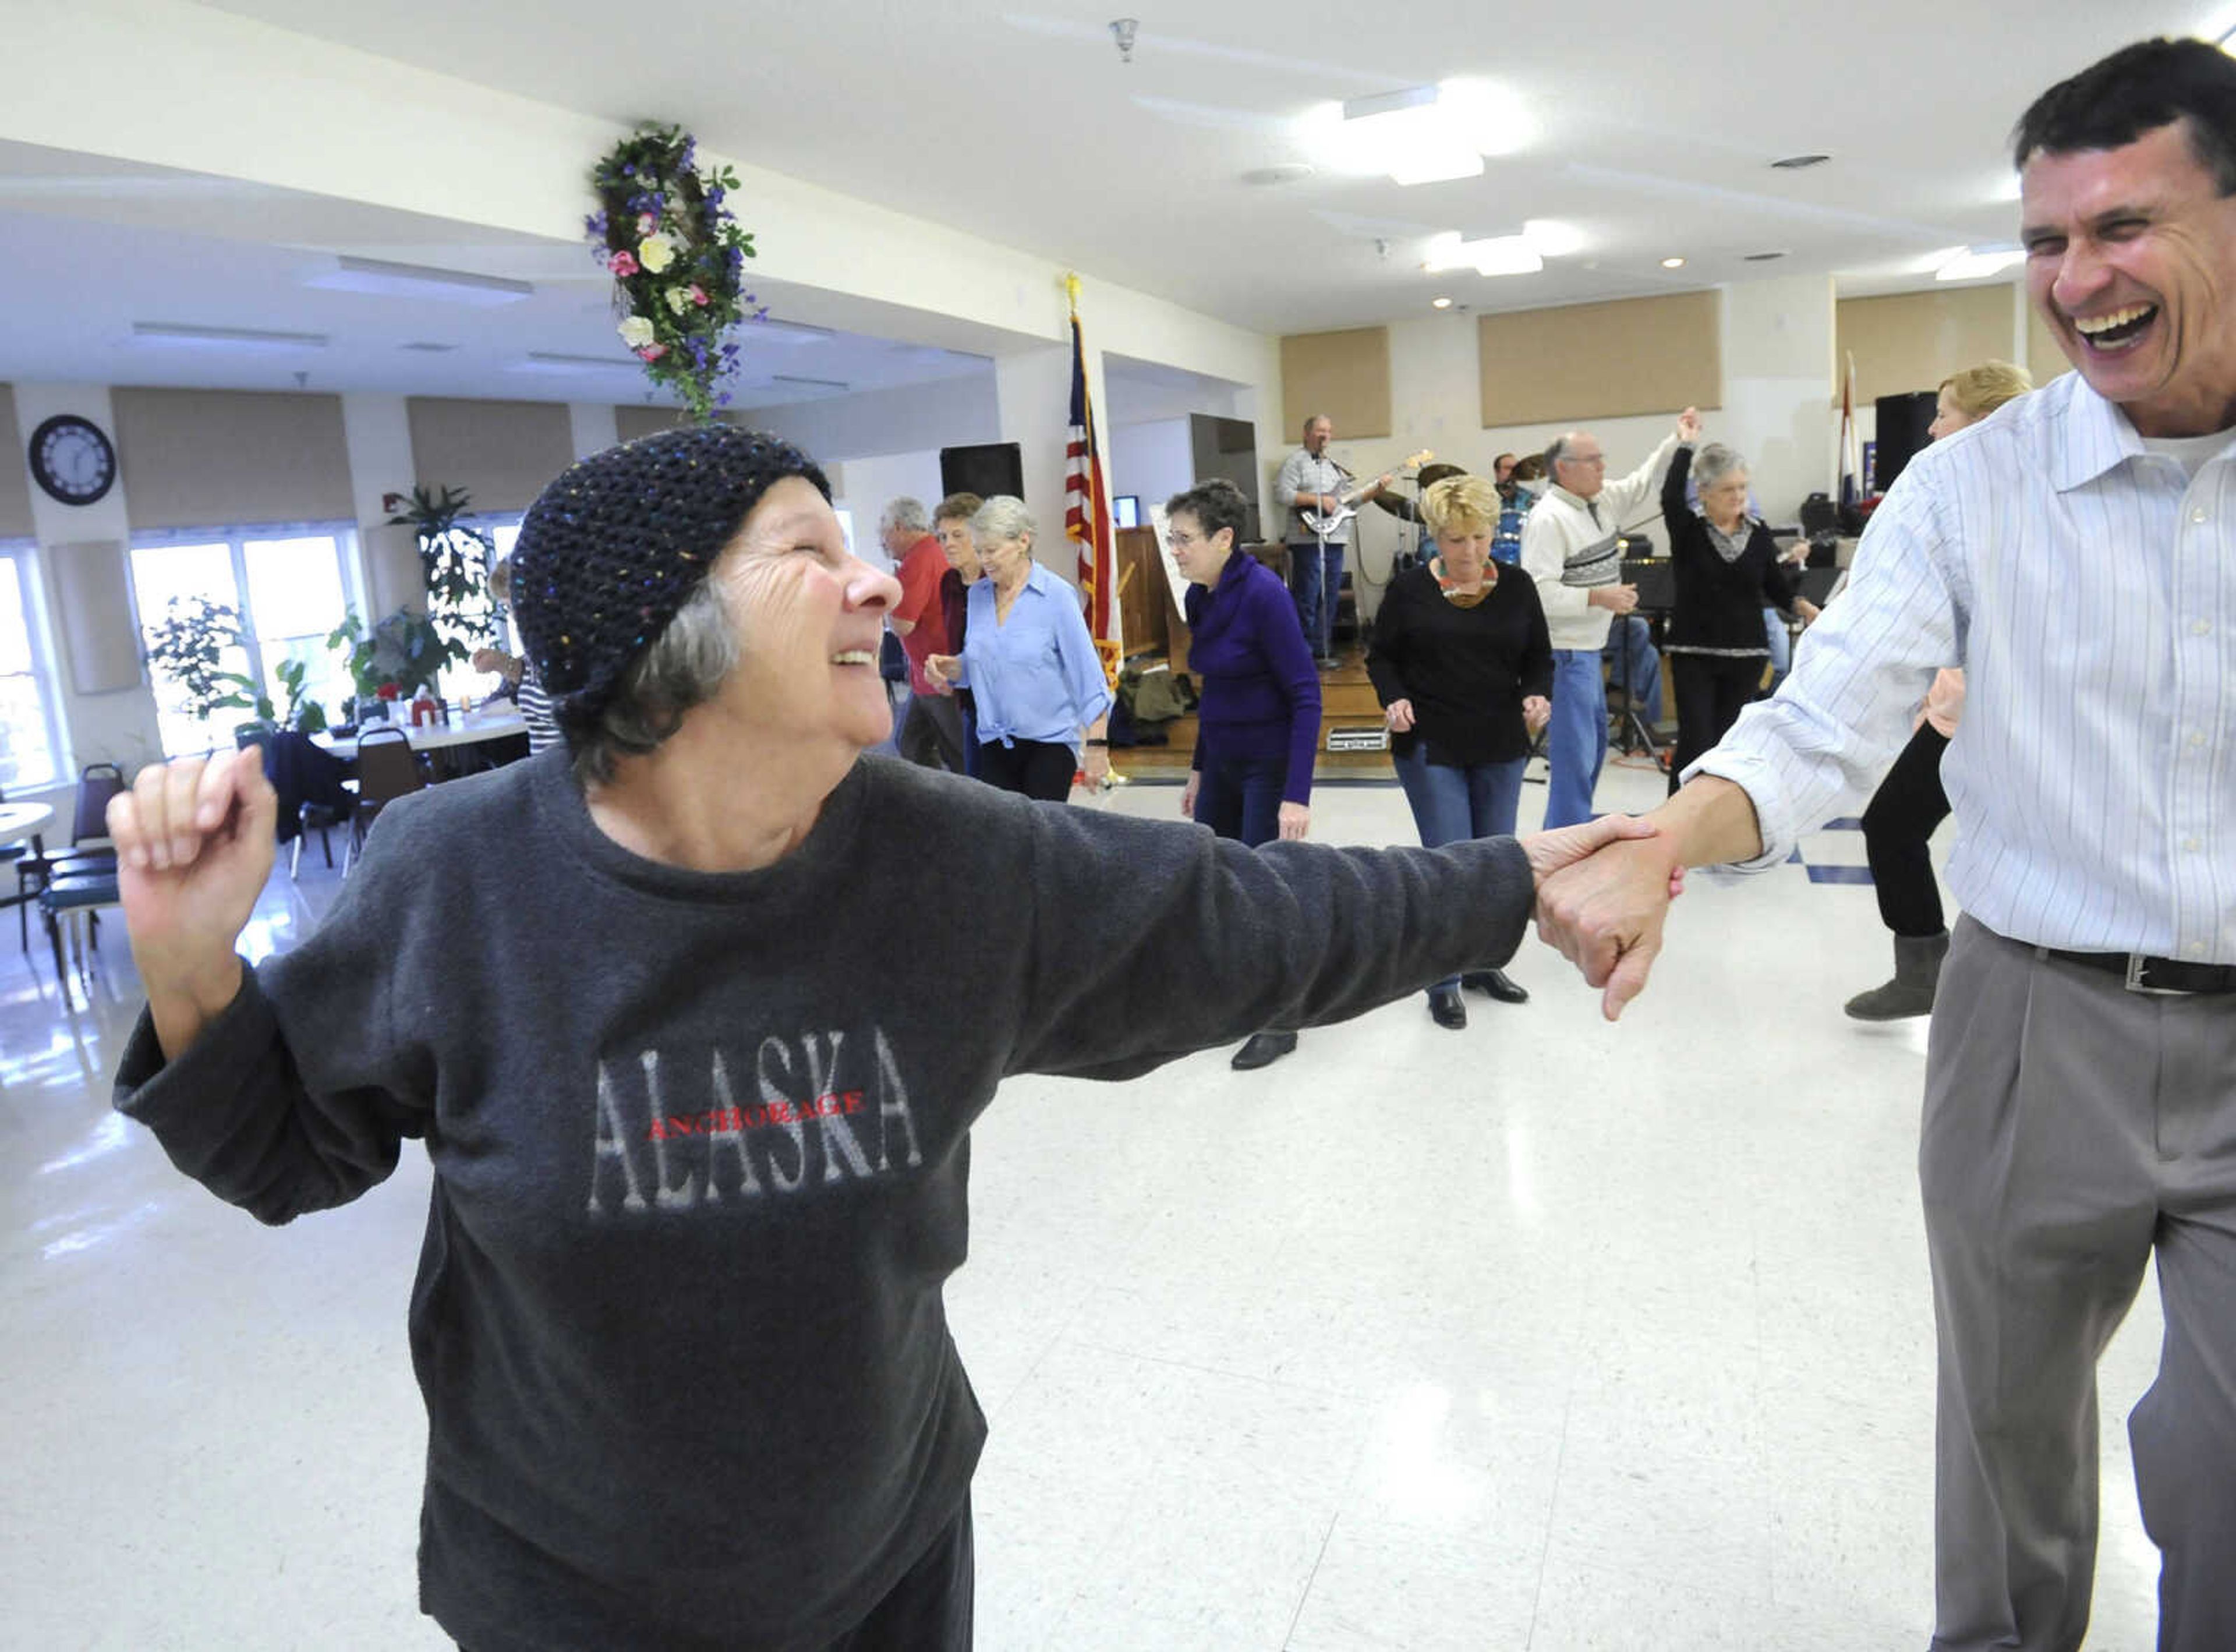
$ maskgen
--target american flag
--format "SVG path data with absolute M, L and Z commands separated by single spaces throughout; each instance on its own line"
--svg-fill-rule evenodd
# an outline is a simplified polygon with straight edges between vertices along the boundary
M 1843 392 L 1840 431 L 1840 455 L 1838 498 L 1841 506 L 1852 508 L 1860 502 L 1861 450 L 1854 414 L 1855 369 L 1853 352 L 1847 355 Z
M 1077 546 L 1077 581 L 1088 626 L 1110 684 L 1115 688 L 1121 652 L 1115 561 L 1115 534 L 1105 481 L 1095 438 L 1091 403 L 1084 371 L 1083 346 L 1075 299 L 1070 317 L 1074 352 L 1067 439 L 1066 534 Z

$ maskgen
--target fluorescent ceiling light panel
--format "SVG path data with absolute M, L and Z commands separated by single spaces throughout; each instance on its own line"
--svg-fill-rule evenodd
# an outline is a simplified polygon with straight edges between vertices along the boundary
M 131 330 L 134 342 L 154 346 L 249 352 L 290 352 L 327 347 L 328 335 L 298 332 L 173 324 L 135 322 Z
M 1354 175 L 1387 174 L 1402 186 L 1481 175 L 1483 156 L 1509 154 L 1534 142 L 1538 129 L 1511 97 L 1483 82 L 1452 81 L 1317 107 L 1299 122 L 1298 133 L 1327 169 Z
M 516 303 L 534 294 L 532 283 L 486 275 L 343 255 L 333 267 L 305 277 L 302 284 L 310 287 L 382 296 L 431 299 L 484 307 Z
M 637 372 L 641 365 L 635 359 L 530 351 L 524 360 L 507 365 L 506 371 L 518 372 L 560 373 L 576 374 L 609 371 Z
M 742 346 L 757 341 L 788 346 L 806 346 L 825 343 L 837 336 L 832 329 L 814 326 L 769 319 L 746 324 L 735 336 Z
M 770 382 L 800 388 L 819 390 L 837 393 L 848 392 L 852 387 L 847 382 L 781 374 L 773 374 Z
M 1523 224 L 1521 239 L 1542 258 L 1572 257 L 1586 249 L 1588 241 L 1582 231 L 1564 222 L 1547 220 L 1529 220 Z
M 1936 270 L 1936 280 L 1942 281 L 1958 281 L 1981 279 L 1998 274 L 2025 261 L 2026 254 L 2022 249 L 2013 247 L 1967 248 Z
M 1424 267 L 1431 274 L 1470 267 L 1485 277 L 1538 273 L 1543 267 L 1542 258 L 1522 235 L 1463 240 L 1456 232 L 1432 238 Z

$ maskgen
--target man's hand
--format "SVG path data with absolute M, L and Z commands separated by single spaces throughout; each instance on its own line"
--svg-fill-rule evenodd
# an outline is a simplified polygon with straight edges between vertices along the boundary
M 1667 839 L 1628 832 L 1585 859 L 1574 859 L 1549 875 L 1540 874 L 1536 917 L 1540 937 L 1577 965 L 1589 985 L 1602 989 L 1602 1013 L 1610 1022 L 1618 1019 L 1624 1007 L 1643 990 L 1661 946 L 1667 905 L 1682 884 L 1682 868 L 1674 846 Z
M 1588 605 L 1599 606 L 1618 615 L 1628 615 L 1636 608 L 1638 598 L 1636 587 L 1627 583 L 1592 588 L 1587 596 Z
M 1533 735 L 1542 730 L 1549 721 L 1551 708 L 1549 701 L 1546 696 L 1533 695 L 1523 698 L 1522 708 L 1527 731 Z
M 1677 418 L 1676 432 L 1680 441 L 1687 444 L 1696 443 L 1701 433 L 1702 426 L 1696 408 L 1688 407 Z

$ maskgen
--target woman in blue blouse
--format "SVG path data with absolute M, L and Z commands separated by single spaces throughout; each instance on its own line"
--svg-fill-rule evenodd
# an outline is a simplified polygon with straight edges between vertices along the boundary
M 979 779 L 1042 800 L 1066 801 L 1075 771 L 1083 767 L 1088 784 L 1099 784 L 1108 774 L 1107 717 L 1114 701 L 1073 589 L 1032 557 L 1035 521 L 1021 500 L 1008 495 L 988 498 L 970 522 L 983 576 L 969 590 L 967 640 L 961 655 L 933 655 L 927 660 L 927 674 L 938 682 L 971 689 L 976 708 Z
M 1222 836 L 1254 846 L 1276 839 L 1304 839 L 1322 709 L 1318 673 L 1287 588 L 1282 579 L 1238 548 L 1247 519 L 1246 500 L 1232 482 L 1213 478 L 1168 501 L 1167 543 L 1187 582 L 1184 607 L 1191 635 L 1187 663 L 1200 683 L 1199 730 L 1180 812 Z M 1260 1031 L 1245 1043 L 1232 1060 L 1238 1070 L 1262 1067 L 1296 1048 L 1295 1032 Z

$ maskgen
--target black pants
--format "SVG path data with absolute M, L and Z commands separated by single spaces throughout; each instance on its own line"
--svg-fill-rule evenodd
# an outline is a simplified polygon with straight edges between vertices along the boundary
M 970 1504 L 967 1494 L 960 1510 L 909 1570 L 862 1621 L 831 1642 L 825 1652 L 971 1652 L 974 1629 L 975 1557 Z
M 1922 723 L 1884 779 L 1862 818 L 1865 846 L 1883 922 L 1897 936 L 1916 938 L 1938 935 L 1944 928 L 1944 914 L 1928 849 L 1929 837 L 1951 811 L 1940 777 L 1940 763 L 1950 741 L 1929 723 Z
M 1672 652 L 1669 656 L 1678 727 L 1675 747 L 1669 771 L 1668 789 L 1674 794 L 1687 767 L 1713 747 L 1730 728 L 1760 684 L 1767 652 L 1735 657 Z
M 963 747 L 963 727 L 960 705 L 954 696 L 926 693 L 913 694 L 896 740 L 898 754 L 913 764 L 959 773 L 964 771 Z
M 1065 745 L 1019 740 L 1006 747 L 998 740 L 982 742 L 979 752 L 978 777 L 989 783 L 1040 800 L 1066 802 L 1078 763 L 1071 748 Z

